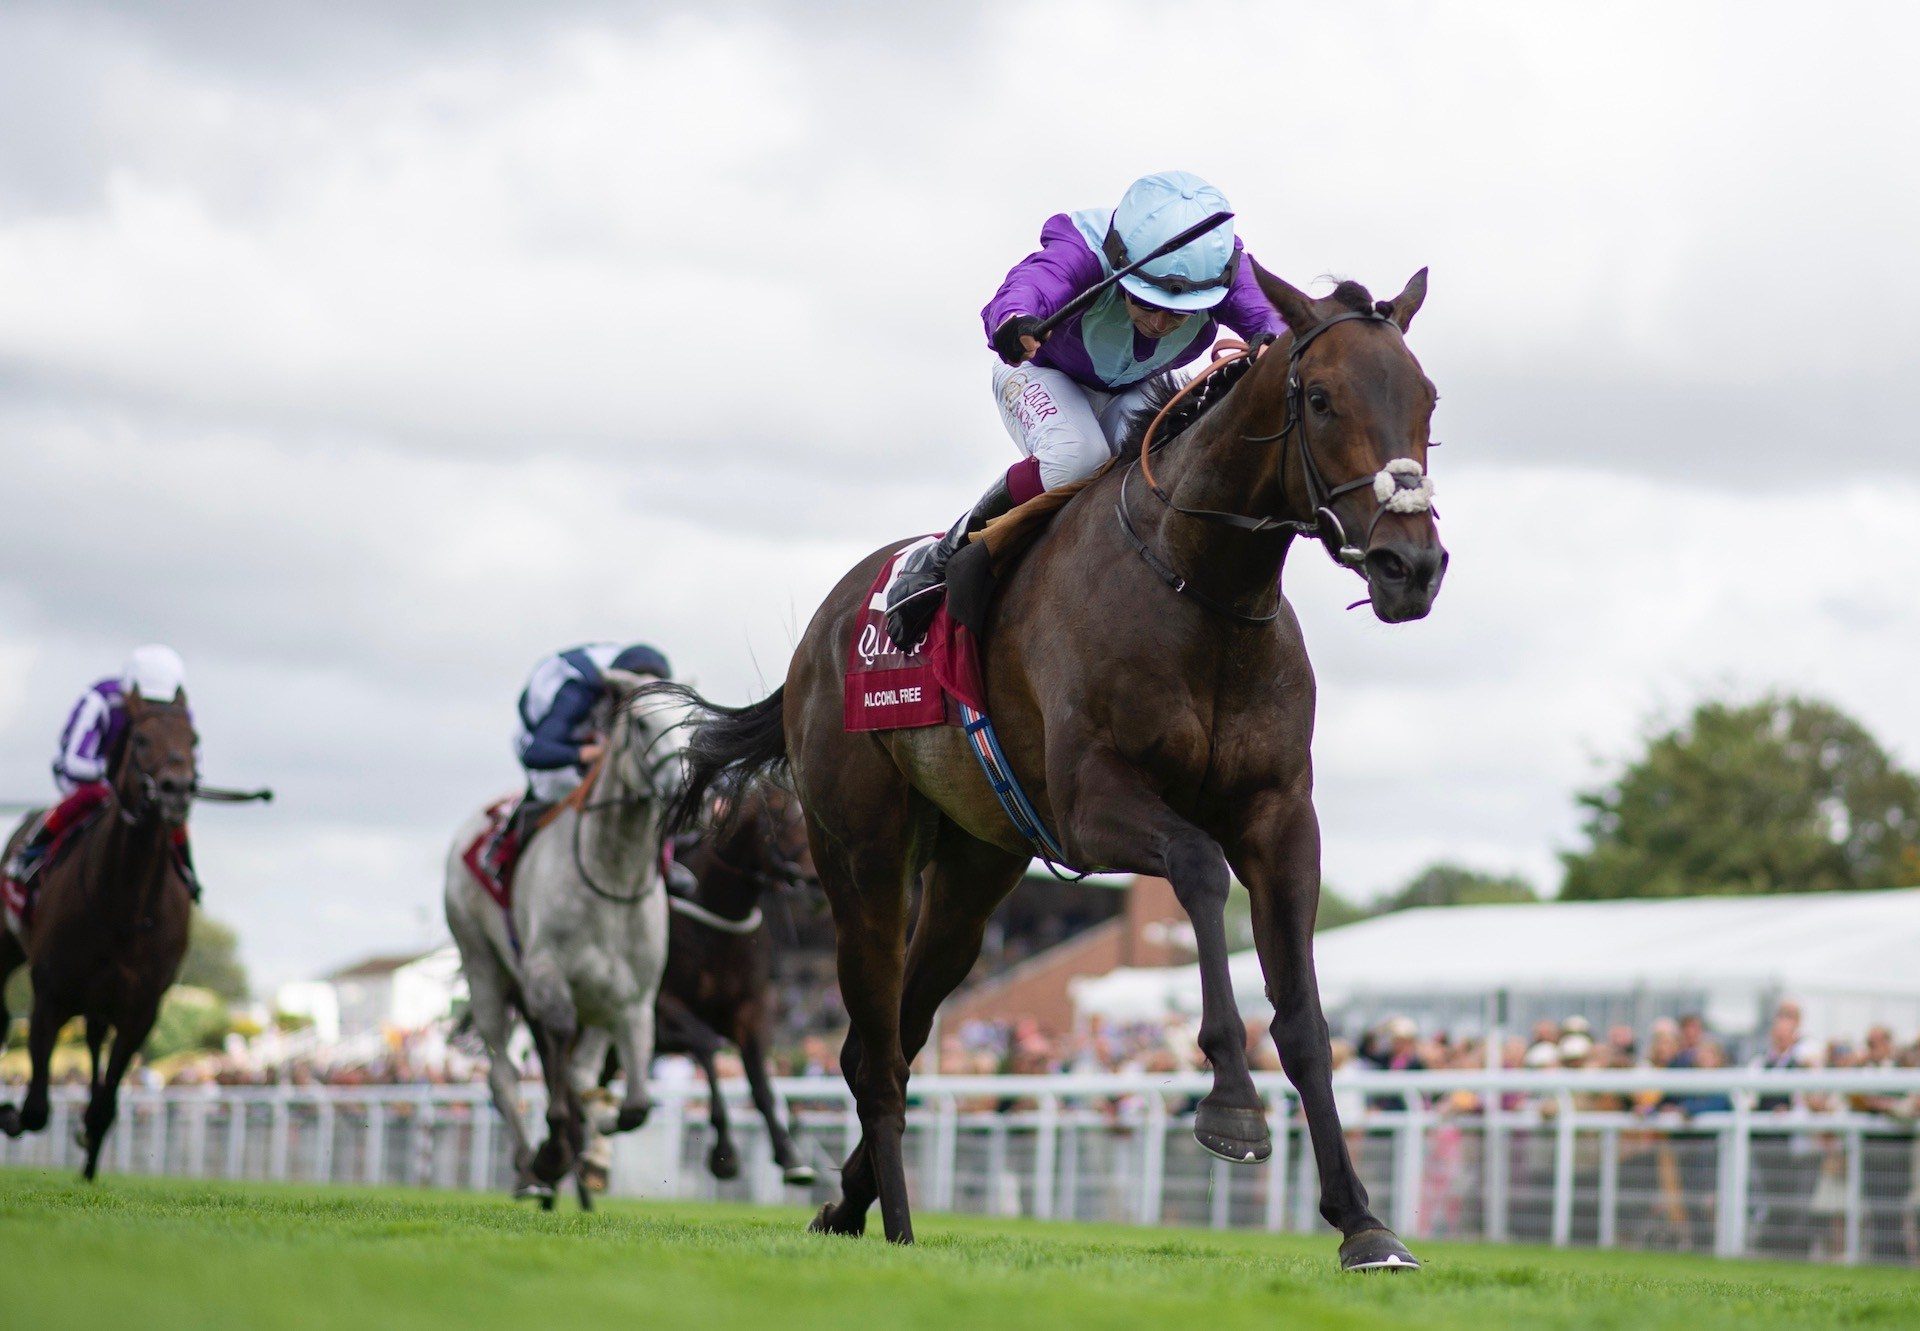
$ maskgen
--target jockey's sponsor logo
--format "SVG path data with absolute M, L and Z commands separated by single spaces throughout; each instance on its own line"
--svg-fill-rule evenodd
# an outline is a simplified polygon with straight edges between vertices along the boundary
M 1023 429 L 1031 430 L 1060 412 L 1044 384 L 1035 381 L 1022 372 L 1008 376 L 1002 386 L 1000 396 L 1003 410 L 1014 416 Z
M 1058 408 L 1043 385 L 1034 382 L 1021 394 L 1021 401 L 1025 410 L 1031 413 L 1036 423 L 1058 414 Z

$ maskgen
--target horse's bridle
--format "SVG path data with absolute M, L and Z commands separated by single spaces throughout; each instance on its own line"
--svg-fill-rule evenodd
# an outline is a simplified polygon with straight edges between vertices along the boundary
M 584 800 L 577 808 L 572 837 L 572 853 L 576 871 L 591 892 L 611 904 L 635 905 L 652 893 L 645 886 L 630 895 L 611 892 L 600 886 L 586 865 L 581 839 L 586 816 L 591 813 L 663 801 L 672 794 L 671 787 L 661 782 L 659 773 L 682 760 L 679 749 L 670 749 L 648 760 L 655 747 L 672 736 L 680 727 L 681 723 L 663 727 L 658 734 L 651 737 L 638 756 L 643 763 L 641 770 L 644 786 L 637 791 L 627 783 L 623 771 L 613 777 L 619 789 L 604 800 Z M 622 704 L 618 724 L 630 726 L 636 723 Z M 606 769 L 616 769 L 622 760 L 609 752 Z
M 1132 470 L 1138 466 L 1152 494 L 1173 511 L 1194 519 L 1255 534 L 1281 531 L 1315 537 L 1336 563 L 1357 570 L 1363 566 L 1365 550 L 1351 543 L 1332 505 L 1349 493 L 1374 486 L 1377 506 L 1368 527 L 1367 540 L 1391 507 L 1392 491 L 1381 497 L 1379 481 L 1387 472 L 1368 473 L 1329 487 L 1307 439 L 1300 362 L 1307 348 L 1333 327 L 1352 320 L 1398 325 L 1379 309 L 1338 313 L 1294 337 L 1288 355 L 1284 423 L 1274 434 L 1243 436 L 1250 443 L 1282 441 L 1294 435 L 1312 519 L 1251 516 L 1225 511 L 1191 508 L 1178 504 L 1153 477 L 1149 460 L 1155 430 L 1171 409 L 1212 374 L 1239 361 L 1251 367 L 1272 336 L 1257 339 L 1253 345 L 1231 348 L 1197 375 L 1161 408 L 1143 434 L 1140 456 L 1123 473 L 1116 513 L 1124 532 L 1145 563 L 1173 589 L 1221 616 L 1252 625 L 1270 622 L 1279 615 L 1280 605 L 1267 614 L 1250 615 L 1204 595 L 1153 550 L 1135 529 L 1129 517 L 1127 484 Z
M 116 787 L 114 800 L 118 806 L 118 815 L 123 824 L 130 826 L 138 825 L 157 812 L 161 801 L 161 795 L 158 782 L 151 772 L 141 769 L 135 769 L 137 801 L 131 802 L 120 797 Z M 125 739 L 124 761 L 131 765 L 133 739 L 140 727 L 151 720 L 159 719 L 160 713 L 149 716 L 143 716 L 130 726 Z M 196 771 L 194 783 L 188 787 L 186 797 L 190 806 L 199 778 Z

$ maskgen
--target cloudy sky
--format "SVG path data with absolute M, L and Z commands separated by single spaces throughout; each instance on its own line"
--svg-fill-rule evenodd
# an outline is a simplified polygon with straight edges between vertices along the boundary
M 992 408 L 977 310 L 1050 212 L 1110 203 L 1135 175 L 1181 165 L 1221 184 L 1256 255 L 1296 283 L 1349 275 L 1388 293 L 1429 264 L 1433 289 L 1411 339 L 1442 394 L 1435 468 L 1454 567 L 1431 620 L 1393 629 L 1340 609 L 1358 585 L 1310 557 L 1288 571 L 1322 683 L 1318 759 L 1329 881 L 1366 896 L 1441 855 L 1557 884 L 1554 852 L 1576 840 L 1572 792 L 1607 771 L 1648 723 L 1713 690 L 1812 689 L 1856 713 L 1909 762 L 1920 760 L 1920 702 L 1908 684 L 1920 631 L 1915 352 L 1920 345 L 1920 125 L 1907 90 L 1920 19 L 1902 4 L 1126 4 L 470 3 L 16 1 L 0 8 L 0 798 L 37 796 L 70 697 L 142 640 L 172 641 L 188 659 L 210 781 L 275 785 L 271 809 L 203 809 L 195 823 L 209 896 L 265 984 L 435 936 L 445 840 L 476 802 L 513 784 L 512 699 L 536 657 L 584 638 L 648 637 L 715 698 L 742 701 L 781 677 L 798 630 L 845 566 L 888 537 L 945 524 L 1013 455 Z

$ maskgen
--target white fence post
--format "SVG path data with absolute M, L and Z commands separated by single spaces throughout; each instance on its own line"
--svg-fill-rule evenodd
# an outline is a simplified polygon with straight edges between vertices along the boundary
M 1405 1097 L 1406 1110 L 1394 1130 L 1394 1228 L 1403 1235 L 1416 1236 L 1422 1232 L 1422 1193 L 1424 1185 L 1424 1158 L 1426 1115 L 1423 1097 L 1416 1092 Z
M 1752 1141 L 1750 1117 L 1752 1097 L 1738 1092 L 1733 1099 L 1733 1110 L 1719 1137 L 1720 1150 L 1715 1251 L 1718 1257 L 1744 1256 L 1746 1245 L 1747 1202 L 1749 1187 Z
M 1600 1139 L 1598 1245 L 1602 1248 L 1616 1247 L 1619 1191 L 1619 1130 L 1611 1126 L 1602 1126 L 1599 1131 Z
M 1267 1164 L 1264 1219 L 1265 1228 L 1272 1233 L 1284 1230 L 1291 1140 L 1291 1097 L 1277 1090 L 1269 1096 L 1269 1129 L 1273 1144 L 1273 1152 Z
M 1845 1184 L 1846 1188 L 1843 1260 L 1847 1265 L 1858 1265 L 1863 1258 L 1864 1164 L 1864 1144 L 1862 1128 L 1853 1124 L 1846 1134 Z
M 1140 1193 L 1137 1202 L 1137 1222 L 1144 1225 L 1158 1224 L 1162 1211 L 1166 1138 L 1168 1116 L 1164 1095 L 1156 1087 L 1146 1093 L 1142 1125 L 1143 1141 Z
M 1047 1092 L 1040 1097 L 1034 1156 L 1032 1199 L 1033 1215 L 1039 1219 L 1052 1219 L 1055 1214 L 1056 1162 L 1059 1133 L 1059 1097 Z
M 1552 1203 L 1551 1242 L 1555 1247 L 1565 1247 L 1570 1243 L 1575 1179 L 1575 1110 L 1571 1092 L 1563 1090 L 1556 1093 L 1556 1127 Z

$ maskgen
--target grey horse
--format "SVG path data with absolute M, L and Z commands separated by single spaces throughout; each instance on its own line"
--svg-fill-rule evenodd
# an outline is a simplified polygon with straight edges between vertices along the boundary
M 513 1141 L 517 1196 L 539 1196 L 550 1207 L 554 1187 L 577 1167 L 599 1130 L 627 1131 L 643 1123 L 650 1109 L 645 1074 L 654 1052 L 656 1000 L 667 958 L 668 910 L 660 875 L 660 817 L 682 778 L 678 713 L 672 705 L 637 693 L 652 678 L 610 669 L 603 712 L 606 752 L 586 781 L 527 845 L 516 866 L 510 919 L 469 872 L 463 853 L 488 826 L 483 812 L 460 828 L 446 862 L 445 907 L 469 988 L 472 1020 L 489 1056 L 489 1086 Z M 524 1131 L 515 1064 L 507 1051 L 516 1013 L 528 1019 L 540 1054 L 548 1097 L 548 1138 L 536 1151 Z M 623 1097 L 607 1123 L 592 1122 L 582 1097 L 592 1088 L 611 1042 L 628 1074 Z M 584 1177 L 579 1180 L 583 1206 L 588 1200 Z

